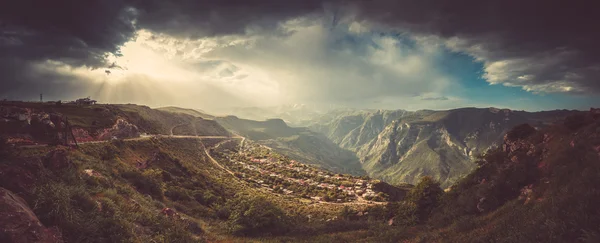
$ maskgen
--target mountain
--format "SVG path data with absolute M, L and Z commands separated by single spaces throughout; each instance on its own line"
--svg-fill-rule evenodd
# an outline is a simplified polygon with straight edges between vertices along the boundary
M 357 175 L 361 175 L 365 174 L 361 167 L 360 162 L 353 152 L 341 148 L 323 135 L 305 128 L 297 128 L 288 126 L 282 119 L 271 119 L 263 121 L 258 121 L 243 119 L 233 116 L 228 116 L 224 117 L 217 117 L 216 120 L 219 124 L 235 133 L 272 148 L 281 153 L 301 162 L 314 165 L 339 173 L 348 173 Z
M 289 104 L 287 105 L 259 107 L 237 107 L 221 110 L 216 113 L 224 116 L 229 115 L 233 115 L 241 118 L 255 120 L 264 120 L 276 118 L 282 119 L 288 124 L 295 127 L 300 127 L 309 122 L 315 117 L 325 114 L 328 111 L 320 106 L 304 104 Z
M 451 187 L 449 192 L 444 195 L 440 205 L 434 210 L 428 221 L 432 227 L 419 238 L 423 242 L 600 242 L 600 213 L 595 202 L 600 201 L 600 191 L 595 188 L 600 181 L 600 109 L 572 115 L 554 125 L 548 126 L 542 129 L 537 129 L 528 124 L 520 125 L 510 130 L 496 149 L 491 150 L 478 160 L 476 169 L 466 177 Z
M 423 110 L 414 112 L 402 110 L 337 110 L 316 118 L 307 124 L 311 129 L 324 134 L 341 147 L 355 152 L 360 159 L 364 170 L 372 177 L 382 179 L 391 183 L 416 183 L 419 178 L 428 175 L 441 182 L 443 186 L 448 186 L 475 168 L 474 160 L 476 156 L 498 145 L 504 135 L 510 128 L 523 123 L 530 123 L 539 128 L 575 112 L 569 111 L 526 112 L 492 108 L 462 108 L 444 111 Z
M 176 113 L 181 113 L 190 115 L 196 117 L 198 117 L 206 119 L 211 119 L 215 117 L 201 110 L 184 108 L 177 107 L 171 106 L 167 106 L 169 107 L 164 107 L 156 108 L 156 110 L 167 111 L 167 112 Z

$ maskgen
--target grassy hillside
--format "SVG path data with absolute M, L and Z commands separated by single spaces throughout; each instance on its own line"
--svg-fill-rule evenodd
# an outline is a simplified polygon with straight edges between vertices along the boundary
M 214 164 L 204 153 L 204 142 L 194 138 L 155 138 L 80 145 L 79 150 L 53 146 L 31 149 L 16 149 L 0 147 L 0 186 L 23 198 L 25 207 L 29 206 L 42 225 L 67 242 L 268 242 L 285 235 L 299 241 L 306 235 L 348 231 L 368 228 L 368 221 L 356 222 L 338 221 L 330 223 L 324 220 L 337 217 L 344 206 L 332 204 L 315 205 L 307 203 L 300 199 L 291 199 L 252 187 Z M 13 227 L 22 227 L 20 222 L 1 213 L 2 225 Z M 0 239 L 12 239 L 4 232 L 0 232 Z M 217 145 L 218 140 L 206 144 Z

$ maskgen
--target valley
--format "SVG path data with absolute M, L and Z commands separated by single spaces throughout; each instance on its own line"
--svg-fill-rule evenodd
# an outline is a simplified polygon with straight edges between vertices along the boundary
M 13 241 L 32 242 L 41 239 L 45 242 L 303 242 L 485 242 L 495 239 L 523 242 L 581 237 L 594 243 L 595 235 L 584 235 L 568 224 L 581 228 L 598 223 L 591 207 L 599 197 L 597 190 L 590 190 L 597 182 L 600 157 L 600 117 L 597 110 L 526 113 L 507 110 L 470 108 L 447 111 L 353 111 L 333 112 L 311 121 L 310 129 L 291 127 L 281 120 L 254 121 L 232 117 L 211 117 L 186 109 L 170 108 L 164 111 L 133 105 L 98 105 L 92 106 L 16 103 L 0 104 L 2 118 L 0 138 L 0 228 L 9 229 L 0 235 Z M 346 153 L 356 153 L 360 170 L 342 170 Z M 556 232 L 558 228 L 570 229 L 559 234 L 545 234 L 539 232 Z M 73 126 L 63 124 L 67 117 L 73 117 Z M 573 198 L 578 198 L 576 207 L 569 207 Z M 514 218 L 518 218 L 518 228 L 512 227 Z

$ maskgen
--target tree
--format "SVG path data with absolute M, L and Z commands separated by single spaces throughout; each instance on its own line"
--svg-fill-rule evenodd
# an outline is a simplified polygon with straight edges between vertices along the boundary
M 426 176 L 421 178 L 419 182 L 408 194 L 407 199 L 408 203 L 415 205 L 416 214 L 421 222 L 422 221 L 426 220 L 429 215 L 434 208 L 439 204 L 439 200 L 443 193 L 439 183 L 429 176 Z

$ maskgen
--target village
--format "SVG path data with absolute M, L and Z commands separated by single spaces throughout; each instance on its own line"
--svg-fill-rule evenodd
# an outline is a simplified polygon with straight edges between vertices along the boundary
M 238 152 L 227 150 L 216 152 L 215 157 L 224 165 L 234 172 L 237 177 L 253 185 L 275 193 L 307 199 L 317 203 L 336 203 L 359 202 L 370 203 L 387 201 L 387 195 L 382 192 L 376 192 L 373 185 L 380 182 L 376 180 L 372 180 L 365 176 L 354 176 L 329 172 L 297 161 L 276 153 L 261 145 L 247 143 L 244 149 Z

